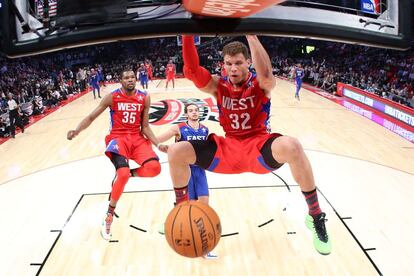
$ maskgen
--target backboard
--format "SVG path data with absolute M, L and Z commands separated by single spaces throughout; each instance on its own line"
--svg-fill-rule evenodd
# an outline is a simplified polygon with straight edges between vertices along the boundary
M 404 50 L 410 46 L 412 21 L 411 12 L 411 0 L 319 0 L 285 1 L 278 5 L 271 6 L 255 14 L 242 18 L 204 17 L 192 14 L 185 9 L 181 0 L 92 0 L 88 1 L 74 0 L 0 0 L 0 20 L 2 43 L 2 50 L 10 57 L 26 56 L 71 47 L 123 40 L 164 36 L 174 36 L 178 34 L 221 35 L 239 35 L 249 33 L 265 35 L 313 38 Z M 233 2 L 227 7 L 234 7 L 235 0 L 199 0 L 214 3 Z M 244 0 L 238 2 L 247 2 L 251 3 L 265 0 Z
M 201 41 L 201 40 L 200 36 L 196 36 L 198 35 L 194 36 L 194 44 L 196 45 L 200 45 Z M 178 34 L 177 39 L 177 44 L 178 46 L 182 46 L 182 36 L 179 36 Z

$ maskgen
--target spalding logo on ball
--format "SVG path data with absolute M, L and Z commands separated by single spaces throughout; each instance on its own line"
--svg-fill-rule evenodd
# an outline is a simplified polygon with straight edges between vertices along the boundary
M 169 214 L 165 222 L 165 236 L 169 245 L 174 251 L 183 256 L 193 258 L 203 256 L 210 252 L 215 248 L 219 241 L 221 236 L 221 225 L 220 220 L 216 212 L 208 205 L 195 201 L 189 201 L 177 205 Z

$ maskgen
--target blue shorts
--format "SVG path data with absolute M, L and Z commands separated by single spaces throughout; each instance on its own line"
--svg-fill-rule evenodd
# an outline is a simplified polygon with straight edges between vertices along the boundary
M 146 77 L 141 77 L 140 80 L 140 84 L 142 85 L 146 85 L 148 82 L 148 78 Z
M 189 199 L 192 200 L 198 200 L 198 197 L 203 196 L 209 196 L 208 185 L 205 170 L 197 166 L 190 166 L 191 172 L 190 181 L 189 179 L 188 187 Z

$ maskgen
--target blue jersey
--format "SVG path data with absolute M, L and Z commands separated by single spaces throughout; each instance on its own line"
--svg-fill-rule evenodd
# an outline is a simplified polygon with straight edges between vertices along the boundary
M 103 81 L 104 79 L 102 68 L 99 68 L 97 71 L 99 77 L 99 81 Z
M 207 127 L 201 124 L 199 124 L 199 128 L 195 129 L 190 126 L 186 123 L 181 123 L 177 126 L 179 126 L 181 138 L 176 142 L 181 141 L 200 140 L 206 140 L 209 133 L 209 131 Z
M 147 80 L 148 76 L 148 73 L 146 69 L 144 68 L 139 68 L 138 71 L 139 76 L 139 80 Z
M 99 87 L 100 78 L 98 74 L 98 73 L 95 74 L 90 76 L 90 85 L 95 87 Z
M 188 185 L 189 200 L 197 200 L 199 196 L 209 196 L 208 185 L 205 170 L 195 165 L 190 165 L 191 170 L 191 174 Z M 199 123 L 199 128 L 195 129 L 190 126 L 186 123 L 179 123 L 179 128 L 181 137 L 177 142 L 181 141 L 202 140 L 206 140 L 208 135 L 209 131 L 207 127 Z
M 304 75 L 304 70 L 301 68 L 296 68 L 295 71 L 295 77 L 296 81 L 301 81 Z

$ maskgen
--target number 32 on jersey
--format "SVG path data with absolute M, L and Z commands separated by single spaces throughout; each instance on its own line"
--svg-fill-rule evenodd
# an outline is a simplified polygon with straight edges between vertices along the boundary
M 251 129 L 250 119 L 250 115 L 249 113 L 245 113 L 237 114 L 233 113 L 229 115 L 229 117 L 231 120 L 232 121 L 231 126 L 234 129 Z

